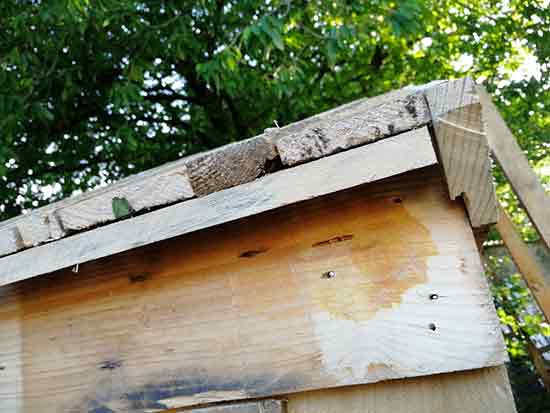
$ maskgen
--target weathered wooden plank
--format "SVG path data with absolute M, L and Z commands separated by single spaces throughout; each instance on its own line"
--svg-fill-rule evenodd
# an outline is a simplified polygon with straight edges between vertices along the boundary
M 480 227 L 496 223 L 497 219 L 497 206 L 494 188 L 491 176 L 489 149 L 481 113 L 481 106 L 475 90 L 475 85 L 471 78 L 464 78 L 459 80 L 439 82 L 426 89 L 425 93 L 433 121 L 434 135 L 438 151 L 438 157 L 443 165 L 451 199 L 455 199 L 459 196 L 463 196 L 471 223 L 473 227 Z
M 90 228 L 116 220 L 112 208 L 112 200 L 116 197 L 126 199 L 132 208 L 136 212 L 190 198 L 194 196 L 188 176 L 186 166 L 180 163 L 174 163 L 133 176 L 106 187 L 38 209 L 27 214 L 6 221 L 0 224 L 0 234 L 2 238 L 0 245 L 0 255 L 12 253 L 22 249 L 31 247 L 62 238 L 73 232 Z
M 457 413 L 516 413 L 513 396 L 504 366 L 490 368 L 394 381 L 335 389 L 329 389 L 289 395 L 288 400 L 288 413 L 296 413 L 423 413 L 434 412 Z
M 8 226 L 4 228 L 0 226 L 0 257 L 4 255 L 10 254 L 24 248 L 20 237 L 19 232 L 15 226 Z
M 498 111 L 491 98 L 482 86 L 478 86 L 477 91 L 483 107 L 483 114 L 487 124 L 487 138 L 492 151 L 517 196 L 523 205 L 533 224 L 548 248 L 550 248 L 550 199 L 536 175 L 530 166 L 526 157 L 519 146 L 515 138 Z
M 293 168 L 280 171 L 249 183 L 214 193 L 204 197 L 166 207 L 153 212 L 115 223 L 4 257 L 0 259 L 0 286 L 17 281 L 169 238 L 315 197 L 341 190 L 401 173 L 434 164 L 436 159 L 427 129 L 423 128 L 362 147 Z
M 547 320 L 550 320 L 550 285 L 549 280 L 545 276 L 545 271 L 527 245 L 521 238 L 505 210 L 500 206 L 499 218 L 496 226 L 511 256 L 534 296 L 540 308 L 544 314 Z
M 224 146 L 215 150 L 193 156 L 186 159 L 186 164 L 193 189 L 198 196 L 202 196 L 249 182 L 271 171 L 277 161 L 278 155 L 272 137 L 267 133 L 254 138 Z
M 306 162 L 354 147 L 425 125 L 431 120 L 429 112 L 422 92 L 412 88 L 408 88 L 372 98 L 360 101 L 342 108 L 331 116 L 320 118 L 308 127 L 292 128 L 283 128 L 278 132 L 280 137 L 276 141 L 277 149 L 284 165 L 291 165 Z
M 502 338 L 469 223 L 461 204 L 450 201 L 437 167 L 333 194 L 81 265 L 77 275 L 69 270 L 27 280 L 1 289 L 0 308 L 0 413 L 43 413 L 46 405 L 51 411 L 76 412 L 139 412 L 274 395 L 497 365 L 506 359 Z M 6 390 L 3 383 L 22 383 Z

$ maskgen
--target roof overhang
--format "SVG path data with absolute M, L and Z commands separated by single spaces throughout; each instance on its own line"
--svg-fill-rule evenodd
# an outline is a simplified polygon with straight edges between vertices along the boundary
M 478 97 L 472 79 L 466 78 L 451 81 L 438 81 L 422 86 L 409 87 L 372 98 L 359 100 L 282 128 L 269 129 L 259 136 L 186 158 L 133 176 L 107 187 L 49 205 L 0 224 L 0 286 L 8 284 L 220 224 L 396 175 L 441 162 L 452 199 L 463 196 L 472 227 L 477 228 L 496 222 L 497 210 L 490 170 L 489 153 Z M 112 205 L 114 198 L 124 198 L 135 213 L 123 218 L 115 216 Z

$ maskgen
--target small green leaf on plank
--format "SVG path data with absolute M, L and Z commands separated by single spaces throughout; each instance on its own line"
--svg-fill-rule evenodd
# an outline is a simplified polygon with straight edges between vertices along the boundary
M 116 219 L 120 218 L 125 217 L 132 214 L 133 209 L 126 198 L 120 197 L 114 197 L 112 200 L 112 207 L 113 213 Z

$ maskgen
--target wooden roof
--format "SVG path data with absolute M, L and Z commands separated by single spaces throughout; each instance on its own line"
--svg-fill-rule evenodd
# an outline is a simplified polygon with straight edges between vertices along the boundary
M 362 99 L 284 127 L 268 129 L 259 136 L 185 158 L 122 180 L 112 185 L 55 203 L 0 223 L 0 286 L 219 224 L 434 164 L 439 159 L 443 165 L 451 198 L 464 197 L 472 226 L 479 227 L 496 222 L 496 206 L 489 165 L 489 155 L 478 98 L 472 80 L 466 78 L 452 81 L 436 81 L 426 85 L 409 87 L 369 99 Z M 118 219 L 113 211 L 114 198 L 125 198 L 134 213 Z

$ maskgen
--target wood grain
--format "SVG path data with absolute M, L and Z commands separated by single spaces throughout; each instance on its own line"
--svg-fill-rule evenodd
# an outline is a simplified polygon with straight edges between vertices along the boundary
M 545 192 L 544 188 L 529 164 L 527 159 L 510 130 L 502 118 L 491 98 L 482 86 L 478 86 L 477 91 L 482 103 L 484 117 L 487 123 L 487 136 L 491 150 L 509 182 L 525 209 L 535 227 L 548 248 L 550 248 L 550 198 Z
M 327 194 L 434 164 L 436 160 L 429 134 L 425 127 L 391 138 L 296 167 L 274 173 L 257 180 L 203 197 L 180 203 L 125 220 L 0 258 L 0 286 L 120 252 L 190 232 L 213 226 L 304 200 Z
M 455 413 L 516 413 L 513 396 L 504 365 L 490 368 L 409 379 L 335 389 L 322 390 L 290 395 L 288 399 L 288 413 L 432 413 L 436 412 Z
M 472 227 L 480 227 L 496 223 L 497 219 L 497 205 L 490 167 L 489 150 L 481 114 L 481 106 L 475 90 L 475 84 L 469 77 L 457 80 L 440 82 L 426 89 L 426 98 L 432 115 L 434 135 L 439 159 L 443 166 L 451 199 L 463 196 Z
M 81 265 L 78 273 L 66 270 L 0 288 L 0 412 L 21 413 L 68 412 L 142 412 L 292 393 L 300 391 L 426 375 L 502 364 L 506 359 L 503 342 L 469 223 L 461 204 L 449 200 L 437 166 L 284 208 Z
M 139 212 L 155 207 L 194 197 L 194 193 L 187 174 L 186 166 L 180 163 L 173 163 L 163 167 L 150 170 L 122 180 L 109 186 L 92 191 L 81 196 L 55 203 L 1 223 L 0 228 L 0 256 L 16 252 L 20 250 L 53 241 L 65 237 L 74 232 L 91 228 L 103 224 L 114 221 L 115 217 L 112 210 L 112 200 L 116 197 L 127 199 L 134 211 Z
M 511 256 L 517 267 L 533 294 L 540 308 L 549 322 L 550 319 L 550 281 L 545 275 L 545 270 L 539 262 L 534 254 L 520 236 L 506 211 L 500 207 L 498 224 L 496 226 Z
M 422 93 L 413 89 L 405 89 L 356 102 L 326 116 L 317 119 L 318 121 L 306 127 L 283 129 L 277 132 L 281 135 L 276 141 L 276 147 L 284 165 L 293 165 L 309 161 L 406 131 L 426 125 L 430 120 L 429 111 Z

